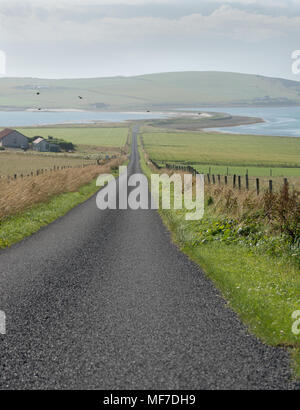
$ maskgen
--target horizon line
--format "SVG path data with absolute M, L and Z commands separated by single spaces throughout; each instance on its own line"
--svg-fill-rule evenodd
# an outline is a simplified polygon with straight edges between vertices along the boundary
M 250 73 L 234 71 L 210 70 L 186 70 L 180 71 L 174 70 L 176 71 L 165 71 L 140 74 L 128 75 L 118 75 L 108 76 L 110 75 L 104 76 L 94 76 L 80 77 L 82 76 L 74 77 L 50 77 L 28 76 L 6 76 L 1 75 L 0 80 L 11 79 L 25 79 L 48 80 L 80 80 L 103 79 L 126 78 L 133 78 L 154 75 L 170 74 L 191 73 L 214 73 L 233 74 L 237 74 L 249 76 L 256 76 L 268 78 L 278 79 L 282 79 L 288 81 L 300 82 L 300 80 L 283 77 L 262 74 L 256 73 Z

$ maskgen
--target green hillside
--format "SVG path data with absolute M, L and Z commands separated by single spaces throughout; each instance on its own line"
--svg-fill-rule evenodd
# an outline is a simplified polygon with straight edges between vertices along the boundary
M 109 109 L 153 109 L 179 107 L 188 107 L 208 105 L 267 105 L 300 104 L 300 82 L 254 75 L 218 72 L 177 72 L 173 73 L 153 74 L 130 77 L 95 78 L 87 79 L 68 79 L 54 80 L 27 78 L 0 78 L 0 109 L 22 108 L 35 109 L 56 108 Z M 41 95 L 36 95 L 38 90 Z

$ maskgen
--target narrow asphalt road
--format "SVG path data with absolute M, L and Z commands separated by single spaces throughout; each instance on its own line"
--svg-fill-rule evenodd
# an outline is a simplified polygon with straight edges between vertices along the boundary
M 156 211 L 111 210 L 101 211 L 96 208 L 96 202 L 95 196 L 44 229 L 7 250 L 0 251 L 0 308 L 7 314 L 7 334 L 0 337 L 0 389 L 231 389 L 277 389 L 296 388 L 291 379 L 288 354 L 284 350 L 266 346 L 250 335 L 235 314 L 229 309 L 217 290 L 196 265 L 184 255 L 171 243 L 170 236 Z M 135 128 L 129 175 L 140 171 Z

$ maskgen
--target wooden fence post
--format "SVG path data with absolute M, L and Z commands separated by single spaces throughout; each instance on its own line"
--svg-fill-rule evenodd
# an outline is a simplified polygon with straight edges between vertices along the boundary
M 218 177 L 218 183 L 220 186 L 221 182 L 221 179 L 219 173 L 217 177 Z
M 233 178 L 233 188 L 237 187 L 236 186 L 236 176 L 234 173 Z
M 215 180 L 215 175 L 213 173 L 212 177 L 213 183 L 214 185 L 216 181 Z
M 259 178 L 256 178 L 256 187 L 257 195 L 259 195 L 260 191 L 260 187 Z
M 228 183 L 228 177 L 226 174 L 224 180 L 225 178 L 225 185 L 229 184 Z
M 238 179 L 238 185 L 240 191 L 241 189 L 241 177 L 239 174 Z
M 246 177 L 246 189 L 249 190 L 249 177 L 247 172 Z
M 273 191 L 273 181 L 271 180 L 269 180 L 269 192 L 272 193 Z
M 207 174 L 208 184 L 210 184 L 210 174 L 209 173 Z

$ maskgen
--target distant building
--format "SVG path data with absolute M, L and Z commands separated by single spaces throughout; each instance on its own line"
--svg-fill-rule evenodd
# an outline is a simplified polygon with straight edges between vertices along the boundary
M 33 141 L 33 150 L 41 152 L 59 152 L 60 150 L 59 146 L 57 144 L 51 143 L 41 137 L 36 137 L 38 138 Z
M 9 148 L 13 148 L 28 149 L 29 145 L 27 137 L 15 130 L 7 128 L 0 132 L 0 146 Z

